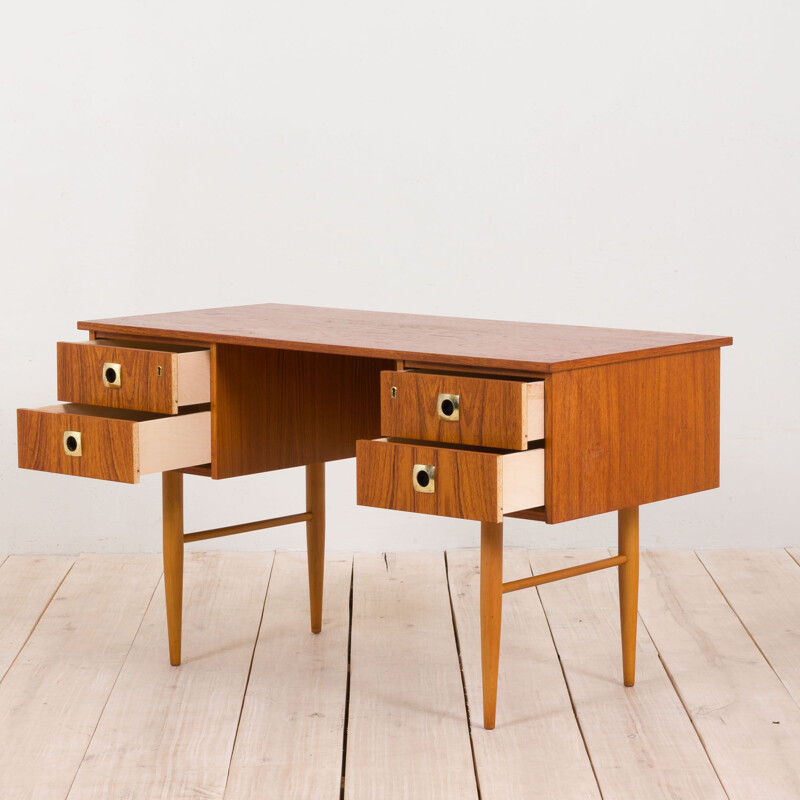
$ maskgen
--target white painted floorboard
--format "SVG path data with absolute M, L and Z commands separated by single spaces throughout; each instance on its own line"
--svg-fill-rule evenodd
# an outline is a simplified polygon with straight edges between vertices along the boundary
M 323 632 L 310 634 L 305 553 L 187 552 L 182 667 L 169 667 L 159 555 L 0 557 L 0 724 L 0 800 L 83 800 L 87 798 L 340 800 L 457 798 L 463 800 L 567 799 L 638 800 L 775 800 L 800 798 L 800 708 L 797 701 L 800 550 L 647 553 L 642 558 L 637 683 L 632 689 L 622 687 L 616 573 L 609 570 L 505 595 L 496 730 L 486 732 L 482 723 L 478 550 L 458 550 L 447 553 L 327 556 Z M 506 551 L 505 580 L 605 556 L 603 552 Z

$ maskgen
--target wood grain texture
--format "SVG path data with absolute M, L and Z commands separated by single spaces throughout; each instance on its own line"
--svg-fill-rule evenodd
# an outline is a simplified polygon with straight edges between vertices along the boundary
M 30 409 L 17 409 L 18 463 L 21 468 L 99 479 L 131 483 L 138 483 L 138 429 L 135 421 L 77 413 L 67 413 L 56 410 Z M 82 434 L 82 456 L 75 457 L 65 454 L 63 442 L 64 431 L 75 430 Z
M 211 412 L 203 411 L 171 416 L 159 416 L 151 413 L 73 404 L 66 404 L 34 409 L 18 409 L 17 414 L 18 440 L 18 464 L 23 468 L 136 484 L 141 474 L 165 471 L 206 463 L 211 455 L 210 437 Z M 82 456 L 68 456 L 64 448 L 64 434 L 67 430 L 81 433 Z
M 646 552 L 641 561 L 640 614 L 701 737 L 730 800 L 785 799 L 800 797 L 800 709 L 764 658 L 694 553 L 685 551 Z
M 497 690 L 501 631 L 503 591 L 503 523 L 481 522 L 480 572 L 481 661 L 481 669 L 483 698 L 483 726 L 485 730 L 494 730 L 496 718 Z
M 549 372 L 666 354 L 716 348 L 733 343 L 729 337 L 456 318 L 272 304 L 262 304 L 78 322 L 79 329 L 105 333 L 174 337 L 180 339 L 381 358 L 418 360 L 513 369 L 537 372 Z
M 356 439 L 378 437 L 380 428 L 379 379 L 381 370 L 393 366 L 392 362 L 343 356 L 224 345 L 217 345 L 213 356 L 212 405 L 212 476 L 222 478 L 354 457 Z
M 174 800 L 222 798 L 273 558 L 271 553 L 192 553 L 186 556 L 186 607 L 184 617 L 186 638 L 181 668 L 171 668 L 166 657 L 164 605 L 157 596 L 151 604 L 115 685 L 68 796 L 69 800 L 120 798 L 167 798 Z
M 340 795 L 345 708 L 348 668 L 349 606 L 353 557 L 335 555 L 327 559 L 325 572 L 326 598 L 323 635 L 313 636 L 307 630 L 306 561 L 303 553 L 279 552 L 275 556 L 262 622 L 245 698 L 224 800 L 284 800 L 306 798 L 317 800 L 339 800 Z
M 424 798 L 428 800 L 478 800 L 464 699 L 448 593 L 443 553 L 417 554 L 355 555 L 354 564 L 351 648 L 351 677 L 344 800 L 383 800 L 387 798 Z
M 618 513 L 618 554 L 626 559 L 618 568 L 618 580 L 621 632 L 621 642 L 624 686 L 631 687 L 635 682 L 636 647 L 638 616 L 639 548 L 639 507 L 623 508 Z
M 612 569 L 545 585 L 538 589 L 561 661 L 565 677 L 604 800 L 630 800 L 635 797 L 650 800 L 727 800 L 701 743 L 645 629 L 641 627 L 637 645 L 638 676 L 636 687 L 623 687 L 619 649 L 620 623 L 617 581 Z M 535 574 L 588 562 L 608 555 L 607 551 L 531 551 L 530 558 Z
M 169 414 L 177 413 L 177 371 L 175 354 L 135 348 L 103 346 L 96 340 L 88 342 L 57 342 L 57 373 L 58 399 L 62 401 Z M 121 385 L 116 388 L 106 387 L 103 382 L 103 365 L 107 362 L 121 364 Z M 157 367 L 161 367 L 162 376 L 157 375 Z
M 482 797 L 488 800 L 521 800 L 534 797 L 579 800 L 600 800 L 600 795 L 575 717 L 545 616 L 536 591 L 520 592 L 504 598 L 497 706 L 497 728 L 492 731 L 483 730 L 479 717 L 482 691 L 479 604 L 479 551 L 471 549 L 447 551 L 447 569 L 454 620 L 456 624 L 465 688 L 472 720 L 471 733 L 477 775 Z M 505 549 L 502 574 L 510 581 L 531 575 L 527 558 L 523 551 Z
M 475 520 L 497 522 L 502 519 L 500 473 L 500 457 L 496 454 L 473 451 L 463 451 L 422 445 L 418 446 L 382 441 L 360 440 L 357 444 L 357 504 L 362 505 Z M 435 492 L 423 493 L 414 490 L 412 479 L 414 464 L 432 465 L 435 469 Z
M 545 422 L 546 494 L 545 506 L 550 524 L 597 514 L 717 487 L 719 483 L 719 349 L 708 351 L 655 358 L 555 374 L 547 377 Z
M 418 445 L 382 440 L 360 440 L 357 444 L 357 503 L 363 505 L 488 522 L 501 522 L 505 510 L 511 511 L 540 504 L 544 491 L 544 456 L 541 450 L 507 453 Z M 413 481 L 414 465 L 432 465 L 435 469 L 435 489 L 431 494 L 415 491 Z M 509 478 L 504 485 L 504 472 Z
M 325 553 L 326 513 L 325 480 L 325 463 L 307 465 L 305 470 L 306 508 L 311 517 L 306 522 L 307 559 L 311 631 L 318 634 L 321 630 L 322 620 Z
M 169 658 L 170 664 L 174 666 L 181 664 L 183 591 L 184 569 L 184 493 L 183 474 L 176 472 L 163 472 L 162 476 L 162 557 L 164 572 L 163 578 Z
M 528 421 L 528 383 L 521 381 L 477 378 L 452 375 L 402 371 L 386 371 L 381 373 L 381 435 L 386 436 L 438 442 L 522 450 L 526 449 L 529 439 L 543 437 L 543 406 L 539 420 Z M 454 394 L 459 396 L 459 418 L 455 420 L 444 420 L 439 417 L 437 400 L 440 394 Z M 529 425 L 534 432 L 533 436 L 528 435 Z
M 6 560 L 4 556 L 0 557 L 0 681 L 24 645 L 74 561 L 74 557 L 50 555 L 46 556 L 12 556 Z
M 0 784 L 3 800 L 39 800 L 65 798 L 90 742 L 97 723 L 151 599 L 160 574 L 159 558 L 155 555 L 117 556 L 83 555 L 75 563 L 22 650 L 0 684 Z
M 709 550 L 697 551 L 698 556 L 732 608 L 795 701 L 800 705 L 800 567 L 784 549 L 748 549 L 744 550 Z
M 800 705 L 800 567 L 785 550 L 749 550 L 698 550 L 697 555 L 742 623 L 797 704 Z

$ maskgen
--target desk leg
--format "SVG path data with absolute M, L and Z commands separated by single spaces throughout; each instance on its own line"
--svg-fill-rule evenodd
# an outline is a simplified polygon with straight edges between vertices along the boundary
M 624 686 L 634 686 L 636 647 L 639 568 L 639 507 L 635 506 L 618 510 L 618 553 L 627 557 L 627 562 L 618 567 L 623 673 Z
M 181 663 L 181 639 L 184 551 L 183 490 L 183 474 L 178 472 L 162 472 L 163 560 L 170 664 L 177 666 Z
M 311 631 L 317 633 L 321 632 L 324 573 L 325 533 L 325 462 L 306 465 L 306 500 L 307 510 L 313 515 L 306 523 Z
M 480 582 L 481 649 L 482 661 L 483 704 L 484 728 L 491 731 L 495 726 L 502 606 L 503 527 L 503 523 L 481 522 Z

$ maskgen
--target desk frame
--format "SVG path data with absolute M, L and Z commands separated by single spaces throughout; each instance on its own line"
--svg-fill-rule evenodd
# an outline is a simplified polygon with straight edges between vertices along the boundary
M 163 473 L 163 548 L 170 662 L 180 664 L 184 543 L 298 522 L 306 523 L 308 555 L 311 631 L 321 631 L 325 535 L 325 462 L 354 456 L 355 439 L 380 437 L 378 377 L 381 370 L 408 367 L 545 380 L 545 506 L 506 515 L 552 523 L 613 511 L 618 513 L 618 556 L 505 584 L 502 578 L 503 522 L 481 521 L 480 586 L 484 727 L 494 728 L 503 594 L 615 566 L 619 580 L 623 680 L 626 687 L 634 684 L 639 570 L 639 505 L 719 486 L 719 387 L 720 347 L 732 344 L 731 337 L 723 337 L 445 318 L 268 304 L 264 305 L 80 322 L 89 335 L 201 345 L 211 348 L 212 459 L 208 467 Z M 306 467 L 306 511 L 272 519 L 186 534 L 183 522 L 183 472 L 223 478 L 290 467 Z M 319 395 L 331 398 L 330 404 L 313 405 Z M 266 403 L 276 412 L 266 419 Z

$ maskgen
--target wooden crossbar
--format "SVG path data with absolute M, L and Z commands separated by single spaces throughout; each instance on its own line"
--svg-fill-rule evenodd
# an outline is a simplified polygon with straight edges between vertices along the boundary
M 547 583 L 620 565 L 627 562 L 627 557 L 623 555 L 614 556 L 585 564 L 545 573 L 539 575 L 504 583 L 502 585 L 502 592 L 506 593 Z
M 253 522 L 184 534 L 184 542 L 190 542 L 231 535 L 251 531 L 308 521 L 312 519 L 312 512 L 303 512 L 297 514 L 289 515 Z

